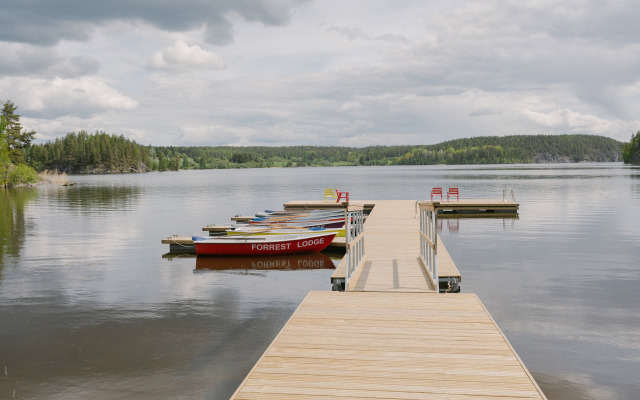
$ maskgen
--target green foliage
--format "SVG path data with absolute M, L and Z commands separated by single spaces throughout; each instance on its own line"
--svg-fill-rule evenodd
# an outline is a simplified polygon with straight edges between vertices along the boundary
M 238 152 L 233 154 L 230 161 L 233 163 L 243 164 L 245 163 L 257 161 L 258 157 L 253 153 L 249 152 Z
M 84 131 L 70 133 L 62 138 L 58 138 L 54 141 L 43 144 L 31 146 L 26 153 L 29 164 L 40 171 L 46 169 L 72 173 L 101 172 L 136 172 L 146 170 L 148 165 L 152 163 L 147 147 L 142 146 L 122 136 L 111 135 L 98 131 L 94 134 L 89 134 Z
M 632 135 L 630 143 L 625 144 L 623 147 L 623 161 L 626 163 L 640 165 L 640 130 L 634 135 L 636 136 Z
M 228 168 L 252 168 L 318 166 L 359 165 L 392 165 L 396 159 L 412 148 L 408 146 L 400 146 L 386 147 L 380 146 L 361 148 L 318 146 L 297 146 L 275 147 L 258 146 L 240 147 L 221 146 L 217 147 L 172 147 L 155 147 L 156 151 L 162 150 L 163 152 L 173 154 L 178 153 L 187 162 L 183 163 L 182 168 L 208 169 L 213 168 L 221 169 Z
M 11 101 L 7 101 L 3 104 L 2 115 L 6 124 L 5 131 L 5 138 L 8 148 L 10 160 L 12 163 L 17 164 L 24 162 L 23 157 L 23 151 L 29 148 L 33 140 L 36 133 L 35 131 L 24 131 L 20 123 L 20 115 L 16 114 L 17 107 Z
M 317 166 L 400 165 L 459 164 L 490 164 L 545 162 L 618 161 L 622 150 L 622 143 L 606 137 L 584 135 L 481 137 L 455 140 L 428 146 L 374 146 L 362 148 L 318 146 L 302 146 L 268 147 L 264 146 L 238 147 L 223 146 L 211 147 L 142 146 L 121 136 L 111 135 L 99 131 L 90 135 L 83 130 L 41 145 L 31 146 L 26 152 L 28 162 L 38 170 L 49 169 L 73 173 L 100 172 L 132 172 L 150 169 L 155 170 L 249 168 Z
M 12 163 L 8 137 L 9 137 L 9 125 L 10 115 L 9 117 L 3 113 L 0 117 L 0 186 L 35 183 L 40 180 L 35 170 L 25 164 L 19 164 L 14 166 Z
M 622 144 L 614 139 L 592 135 L 520 135 L 501 137 L 479 137 L 453 140 L 430 146 L 417 146 L 398 160 L 398 164 L 418 165 L 433 164 L 495 164 L 545 162 L 577 162 L 586 161 L 599 162 L 618 161 L 622 148 Z
M 7 142 L 6 137 L 6 119 L 4 115 L 0 115 L 0 186 L 6 185 L 8 178 L 8 169 L 10 165 L 9 151 Z
M 8 179 L 7 184 L 11 186 L 21 184 L 31 184 L 36 183 L 40 181 L 36 171 L 31 167 L 25 164 L 18 164 L 18 165 L 10 167 L 8 173 Z

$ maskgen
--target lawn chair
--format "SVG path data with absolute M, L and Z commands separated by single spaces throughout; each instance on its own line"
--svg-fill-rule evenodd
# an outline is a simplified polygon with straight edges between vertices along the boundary
M 336 202 L 338 203 L 342 199 L 344 199 L 348 204 L 349 200 L 349 192 L 342 192 L 337 190 L 339 189 L 336 189 L 337 198 Z
M 449 198 L 455 196 L 457 201 L 459 201 L 459 192 L 458 188 L 449 188 L 447 192 L 447 200 L 451 199 Z
M 433 201 L 433 198 L 439 196 L 442 201 L 443 199 L 443 195 L 442 188 L 438 187 L 433 187 L 430 194 L 431 196 L 431 201 Z
M 336 193 L 337 192 L 333 189 L 324 188 L 324 196 L 323 201 L 326 202 L 335 202 L 337 198 Z

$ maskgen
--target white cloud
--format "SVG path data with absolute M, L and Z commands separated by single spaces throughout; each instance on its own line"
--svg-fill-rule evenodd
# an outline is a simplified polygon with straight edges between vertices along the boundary
M 640 120 L 629 121 L 617 120 L 611 120 L 600 118 L 594 115 L 588 115 L 566 109 L 558 109 L 548 112 L 540 112 L 525 110 L 523 113 L 527 118 L 543 127 L 552 129 L 554 132 L 563 131 L 567 133 L 586 133 L 604 135 L 609 135 L 613 132 L 627 132 L 631 131 L 640 125 Z
M 190 46 L 182 40 L 177 40 L 173 45 L 168 47 L 162 52 L 155 53 L 152 58 L 149 65 L 151 69 L 166 70 L 177 70 L 198 68 L 196 69 L 210 69 L 217 70 L 224 69 L 225 65 L 221 58 L 218 54 L 203 49 L 197 45 Z
M 24 78 L 17 79 L 3 78 L 0 82 L 0 91 L 20 107 L 22 112 L 28 111 L 30 116 L 42 118 L 55 118 L 66 115 L 89 117 L 95 114 L 111 111 L 129 111 L 134 109 L 138 106 L 138 102 L 122 94 L 111 88 L 104 83 L 97 80 L 88 78 L 72 79 L 66 79 L 56 78 L 51 80 Z
M 153 144 L 273 144 L 363 145 L 428 144 L 461 137 L 514 134 L 597 133 L 624 141 L 640 127 L 640 44 L 629 38 L 640 37 L 640 25 L 631 23 L 640 12 L 629 1 L 593 2 L 574 0 L 570 3 L 505 0 L 455 1 L 438 4 L 416 0 L 371 2 L 355 0 L 346 3 L 334 1 L 261 0 L 198 8 L 212 12 L 210 17 L 182 14 L 174 21 L 163 20 L 174 3 L 161 1 L 156 8 L 135 11 L 118 8 L 101 14 L 89 9 L 78 10 L 95 23 L 90 31 L 85 24 L 64 32 L 69 41 L 52 40 L 56 47 L 26 47 L 0 63 L 8 71 L 40 71 L 27 76 L 0 80 L 0 95 L 17 103 L 25 117 L 68 122 L 75 127 L 78 121 L 136 135 Z M 67 18 L 57 11 L 49 16 L 61 14 L 49 27 L 57 26 Z M 16 48 L 15 42 L 0 30 L 0 38 Z
M 50 79 L 55 77 L 70 78 L 93 74 L 98 71 L 99 63 L 94 59 L 85 55 L 71 56 L 62 56 L 55 49 L 16 43 L 0 42 L 0 74 L 14 76 L 42 76 Z
M 236 142 L 240 138 L 241 132 L 234 132 L 232 128 L 220 125 L 208 125 L 204 126 L 189 126 L 181 128 L 180 140 L 186 145 L 198 144 L 204 142 L 212 142 L 210 143 L 225 145 Z

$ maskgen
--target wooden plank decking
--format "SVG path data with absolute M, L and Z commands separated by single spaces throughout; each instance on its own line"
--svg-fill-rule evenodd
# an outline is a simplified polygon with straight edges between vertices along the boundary
M 426 272 L 419 263 L 419 219 L 416 213 L 416 202 L 411 200 L 390 200 L 376 202 L 375 206 L 365 222 L 365 243 L 366 261 L 362 268 L 356 272 L 349 282 L 348 290 L 363 291 L 407 291 L 428 292 L 436 290 L 433 286 Z
M 362 270 L 358 271 L 351 280 L 348 290 L 365 291 L 434 291 L 433 285 L 429 281 L 425 271 L 418 262 L 419 252 L 419 217 L 416 213 L 416 202 L 412 200 L 386 200 L 384 201 L 368 201 L 374 206 L 364 225 L 365 237 L 366 261 Z M 440 277 L 457 278 L 460 282 L 460 273 L 440 239 L 438 241 L 438 273 Z M 346 268 L 346 259 L 343 259 L 332 275 L 331 280 L 344 280 Z
M 438 202 L 439 214 L 445 217 L 453 218 L 457 217 L 470 218 L 478 217 L 487 218 L 508 218 L 517 217 L 519 208 L 519 203 L 514 200 L 500 199 L 476 199 L 444 200 L 436 197 L 433 201 Z M 344 208 L 348 203 L 329 203 L 321 201 L 291 201 L 284 204 L 285 209 L 327 209 Z M 359 200 L 352 202 L 362 204 L 366 212 L 375 207 L 381 201 L 375 200 Z
M 235 400 L 283 399 L 392 399 L 485 400 L 546 399 L 541 390 L 476 295 L 437 293 L 418 261 L 419 243 L 419 221 L 415 201 L 396 200 L 368 202 L 373 208 L 364 225 L 366 261 L 350 280 L 347 292 L 310 292 L 234 394 Z M 444 246 L 438 239 L 438 262 L 440 274 L 460 275 Z M 344 279 L 344 258 L 341 263 Z
M 474 294 L 339 292 L 311 292 L 306 298 L 233 396 L 237 400 L 262 399 L 446 399 L 462 400 L 483 399 L 546 399 L 541 391 L 487 311 Z

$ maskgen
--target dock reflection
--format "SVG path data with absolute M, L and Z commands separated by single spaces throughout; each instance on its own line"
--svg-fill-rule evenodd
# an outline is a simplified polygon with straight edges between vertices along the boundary
M 437 229 L 438 233 L 446 232 L 453 233 L 457 233 L 461 230 L 462 220 L 465 220 L 465 225 L 468 220 L 480 219 L 488 220 L 486 219 L 498 220 L 502 220 L 502 226 L 504 231 L 513 231 L 515 226 L 515 221 L 519 219 L 518 217 L 500 217 L 496 216 L 488 217 L 487 216 L 468 218 L 469 217 L 458 218 L 454 218 L 450 216 L 443 217 L 439 215 L 437 221 Z
M 196 257 L 196 271 L 219 270 L 298 270 L 321 269 L 334 269 L 335 265 L 328 255 L 320 253 L 309 253 L 268 256 L 200 256 Z

